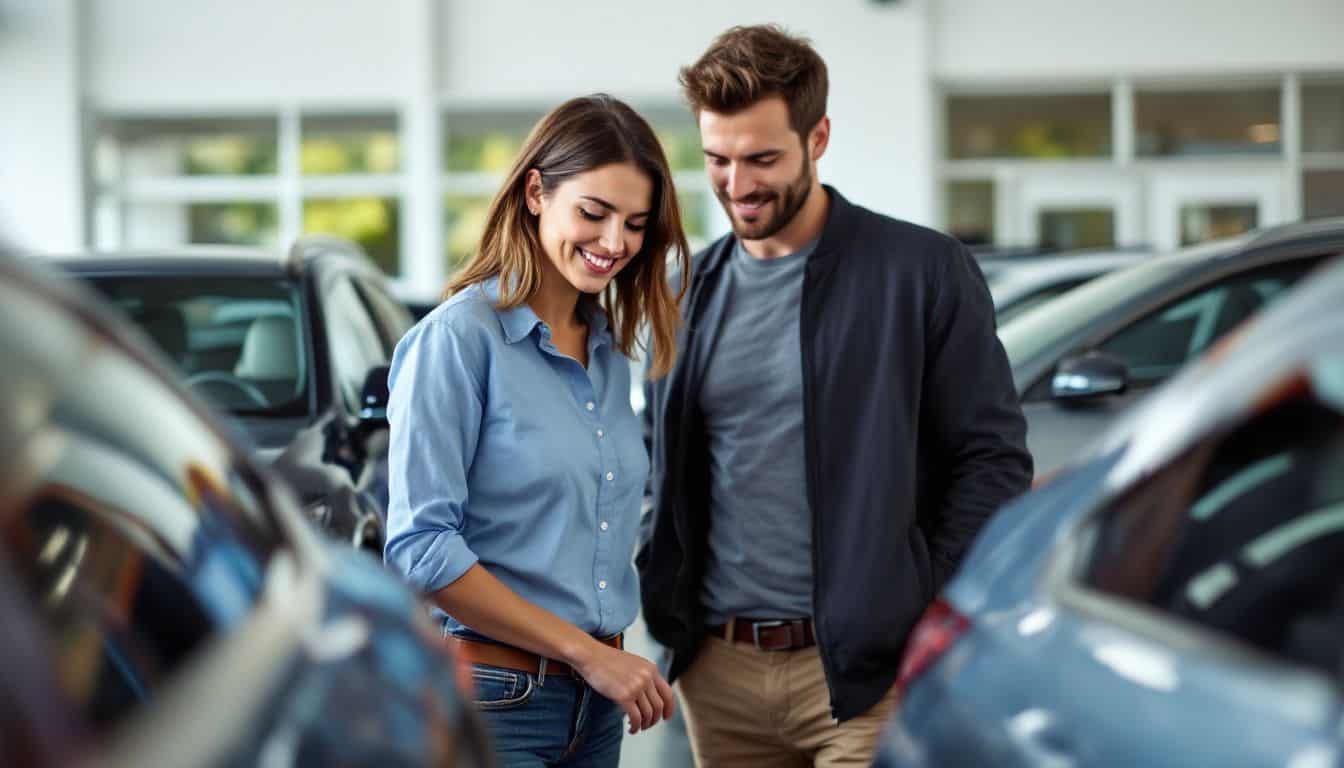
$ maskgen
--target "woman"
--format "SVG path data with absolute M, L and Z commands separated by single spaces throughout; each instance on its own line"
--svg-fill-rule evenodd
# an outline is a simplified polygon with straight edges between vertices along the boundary
M 673 360 L 678 309 L 665 277 L 669 249 L 685 271 L 689 257 L 668 164 L 649 125 L 623 102 L 601 95 L 570 100 L 537 124 L 491 208 L 477 255 L 448 285 L 449 299 L 414 328 L 396 348 L 390 376 L 391 488 L 386 561 L 441 609 L 453 649 L 472 665 L 478 703 L 493 732 L 504 765 L 616 766 L 625 714 L 632 734 L 672 715 L 673 693 L 650 662 L 621 650 L 620 634 L 636 617 L 639 591 L 631 562 L 648 464 L 639 423 L 629 406 L 630 365 L 638 328 L 647 323 L 653 343 L 652 375 L 667 373 Z

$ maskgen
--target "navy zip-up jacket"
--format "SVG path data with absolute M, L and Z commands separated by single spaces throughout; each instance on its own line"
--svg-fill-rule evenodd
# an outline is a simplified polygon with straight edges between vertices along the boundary
M 1025 446 L 1026 429 L 1006 356 L 996 335 L 993 303 L 976 263 L 961 244 L 941 233 L 867 211 L 826 187 L 831 202 L 822 236 L 805 269 L 800 321 L 807 501 L 812 516 L 813 620 L 836 719 L 847 720 L 866 712 L 893 686 L 909 630 L 956 568 L 975 535 L 997 507 L 1028 489 L 1033 467 Z M 708 445 L 699 406 L 701 384 L 727 303 L 720 278 L 736 239 L 729 234 L 697 256 L 683 303 L 677 362 L 670 375 L 646 385 L 646 438 L 653 470 L 636 563 L 640 571 L 643 615 L 654 638 L 671 650 L 666 673 L 672 681 L 687 668 L 705 638 L 704 611 L 699 599 L 708 545 L 710 477 Z

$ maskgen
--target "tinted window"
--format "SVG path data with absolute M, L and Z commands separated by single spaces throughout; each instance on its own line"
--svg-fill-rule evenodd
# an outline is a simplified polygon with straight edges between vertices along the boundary
M 1151 313 L 1117 333 L 1097 348 L 1127 363 L 1132 381 L 1150 384 L 1164 379 L 1186 362 L 1202 353 L 1215 341 L 1280 294 L 1304 275 L 1317 262 L 1304 259 L 1290 264 L 1236 275 L 1202 288 Z
M 373 367 L 387 364 L 388 358 L 383 341 L 367 309 L 348 276 L 340 276 L 330 284 L 325 294 L 324 313 L 327 324 L 327 339 L 333 366 L 333 376 L 345 409 L 351 413 L 358 413 L 363 385 L 368 373 Z
M 414 323 L 412 316 L 403 304 L 394 299 L 380 286 L 368 280 L 357 279 L 356 283 L 360 294 L 371 311 L 385 346 L 385 354 L 390 358 L 397 344 Z
M 1321 370 L 1335 370 L 1332 376 L 1309 376 L 1311 383 L 1285 389 L 1288 398 L 1233 430 L 1208 439 L 1113 503 L 1094 523 L 1089 532 L 1094 541 L 1082 575 L 1086 586 L 1144 604 L 1231 636 L 1269 652 L 1336 670 L 1341 659 L 1339 639 L 1344 633 L 1344 441 L 1344 355 L 1322 363 Z
M 128 315 L 182 372 L 187 383 L 212 403 L 230 412 L 298 415 L 306 412 L 307 360 L 301 296 L 297 284 L 284 280 L 256 278 L 202 277 L 164 277 L 150 276 L 93 277 L 91 283 Z
M 0 434 L 9 485 L 0 479 L 0 491 L 11 500 L 0 523 L 0 544 L 45 624 L 64 691 L 94 724 L 105 725 L 130 714 L 207 641 L 248 616 L 259 593 L 263 569 L 282 541 L 261 498 L 260 484 L 224 441 L 169 387 L 105 340 L 100 342 L 67 315 L 23 292 L 0 286 L 5 323 L 0 323 L 0 353 L 9 364 L 0 372 L 0 401 L 25 403 L 25 428 L 0 418 Z

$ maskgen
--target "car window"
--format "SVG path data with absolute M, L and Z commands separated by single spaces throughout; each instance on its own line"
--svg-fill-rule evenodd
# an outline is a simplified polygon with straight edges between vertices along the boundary
M 389 359 L 384 342 L 368 310 L 349 277 L 342 275 L 333 280 L 325 291 L 323 311 L 327 326 L 327 338 L 333 369 L 333 376 L 344 408 L 350 413 L 358 413 L 363 386 L 368 374 L 374 367 L 387 364 Z
M 1085 534 L 1092 543 L 1080 577 L 1089 588 L 1143 604 L 1293 661 L 1338 671 L 1344 632 L 1344 587 L 1339 564 L 1344 561 L 1344 399 L 1295 380 L 1285 399 L 1237 428 L 1209 438 L 1120 498 L 1094 520 Z M 1344 354 L 1330 361 L 1337 371 L 1344 367 Z
M 307 411 L 308 364 L 301 292 L 297 283 L 282 279 L 190 276 L 132 275 L 111 277 L 93 276 L 88 281 L 142 329 L 182 374 L 187 384 L 217 407 L 239 414 L 301 415 Z
M 372 314 L 384 343 L 385 354 L 390 358 L 398 342 L 414 324 L 414 320 L 405 306 L 396 300 L 381 286 L 371 281 L 356 277 L 356 286 Z
M 1188 361 L 1201 354 L 1215 341 L 1290 287 L 1316 264 L 1316 260 L 1302 259 L 1287 264 L 1237 274 L 1203 287 L 1148 314 L 1117 333 L 1096 348 L 1127 364 L 1131 381 L 1140 384 L 1153 384 L 1166 378 Z
M 0 400 L 26 403 L 25 430 L 17 433 L 8 421 L 2 434 L 8 486 L 0 479 L 0 496 L 8 499 L 0 527 L 0 547 L 47 629 L 64 693 L 95 726 L 106 726 L 131 714 L 208 641 L 251 615 L 268 561 L 285 543 L 264 502 L 259 481 L 246 464 L 195 409 L 162 380 L 51 304 L 19 291 L 0 289 L 7 311 L 26 318 L 25 332 L 15 323 L 0 329 L 0 353 L 9 364 L 0 374 Z

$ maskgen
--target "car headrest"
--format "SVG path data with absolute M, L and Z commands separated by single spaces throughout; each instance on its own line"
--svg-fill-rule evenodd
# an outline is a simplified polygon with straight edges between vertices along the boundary
M 239 360 L 233 372 L 240 377 L 251 379 L 298 379 L 300 372 L 298 355 L 299 351 L 296 328 L 293 318 L 283 315 L 272 315 L 256 318 L 248 328 Z

